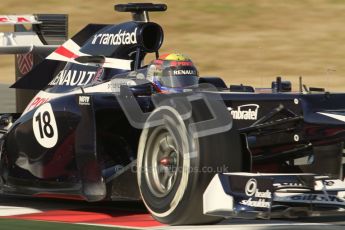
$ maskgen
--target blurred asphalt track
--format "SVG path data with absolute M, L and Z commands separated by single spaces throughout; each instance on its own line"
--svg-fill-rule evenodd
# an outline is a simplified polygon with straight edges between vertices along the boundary
M 9 85 L 1 84 L 0 85 L 0 113 L 6 113 L 10 112 L 11 113 L 15 112 L 15 89 L 13 89 L 9 88 Z
M 63 201 L 54 199 L 40 198 L 23 197 L 0 195 L 0 216 L 45 212 L 49 210 L 68 210 L 88 212 L 91 214 L 97 212 L 101 215 L 115 216 L 114 213 L 120 213 L 118 212 L 129 213 L 124 215 L 146 215 L 146 211 L 143 204 L 136 202 L 111 202 L 89 203 L 78 201 Z M 145 228 L 143 229 L 186 229 L 190 230 L 195 229 L 220 229 L 243 230 L 284 230 L 293 229 L 314 230 L 345 229 L 345 215 L 341 216 L 321 217 L 315 217 L 296 219 L 264 220 L 247 220 L 235 219 L 225 220 L 217 225 L 191 226 L 160 226 Z M 82 224 L 119 227 L 114 220 L 111 225 L 105 224 L 84 223 Z M 74 218 L 72 214 L 69 218 Z

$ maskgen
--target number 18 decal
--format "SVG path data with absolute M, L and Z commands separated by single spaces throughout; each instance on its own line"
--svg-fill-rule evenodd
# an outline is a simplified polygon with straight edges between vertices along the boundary
M 51 103 L 45 103 L 36 110 L 33 117 L 33 128 L 34 134 L 36 139 L 40 145 L 46 148 L 51 148 L 55 146 L 57 142 L 58 138 L 58 132 L 56 122 L 52 108 L 50 104 Z

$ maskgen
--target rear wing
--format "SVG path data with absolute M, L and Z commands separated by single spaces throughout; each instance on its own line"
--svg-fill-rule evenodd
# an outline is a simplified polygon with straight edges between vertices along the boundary
M 16 71 L 15 82 L 34 68 L 33 67 L 37 65 L 41 62 L 52 52 L 68 39 L 68 16 L 64 14 L 36 14 L 34 15 L 0 15 L 0 26 L 12 25 L 14 28 L 13 32 L 0 32 L 0 54 L 15 54 L 15 67 Z M 17 112 L 22 112 L 30 101 L 37 91 L 31 90 L 24 90 L 16 89 L 16 108 Z
M 0 33 L 0 54 L 17 54 L 33 52 L 34 51 L 39 52 L 50 53 L 53 51 L 67 39 L 68 22 L 67 15 L 58 15 L 54 14 L 46 15 L 40 14 L 42 15 L 12 15 L 4 16 L 0 15 L 0 25 L 14 25 L 14 32 L 10 32 Z M 32 25 L 29 27 L 24 25 Z
M 3 24 L 11 24 L 9 25 L 18 24 L 40 24 L 41 22 L 37 20 L 35 16 L 33 15 L 0 15 L 0 23 Z

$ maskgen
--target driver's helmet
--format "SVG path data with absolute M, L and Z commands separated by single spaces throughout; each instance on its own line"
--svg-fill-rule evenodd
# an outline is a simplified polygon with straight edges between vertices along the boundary
M 162 55 L 157 59 L 153 61 L 148 67 L 147 74 L 147 79 L 151 81 L 155 86 L 159 92 L 181 92 L 185 88 L 194 86 L 198 84 L 198 72 L 192 61 L 187 56 L 180 54 L 172 53 Z

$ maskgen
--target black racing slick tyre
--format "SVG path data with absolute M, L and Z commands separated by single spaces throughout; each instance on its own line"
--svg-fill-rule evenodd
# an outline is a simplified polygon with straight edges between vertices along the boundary
M 6 155 L 4 153 L 3 144 L 3 140 L 0 140 L 0 191 L 2 190 L 4 185 L 6 181 L 5 178 L 7 177 L 8 171 L 8 165 Z
M 142 198 L 147 208 L 155 219 L 163 223 L 174 225 L 205 224 L 219 222 L 223 218 L 203 215 L 203 194 L 210 181 L 216 173 L 240 171 L 242 168 L 242 157 L 240 139 L 239 134 L 231 129 L 228 131 L 199 138 L 195 137 L 189 125 L 202 114 L 201 110 L 193 107 L 192 117 L 183 120 L 179 113 L 173 108 L 169 106 L 162 106 L 153 111 L 148 120 L 154 117 L 163 117 L 163 121 L 157 126 L 151 127 L 144 129 L 141 135 L 139 144 L 137 162 L 137 174 L 139 187 Z

